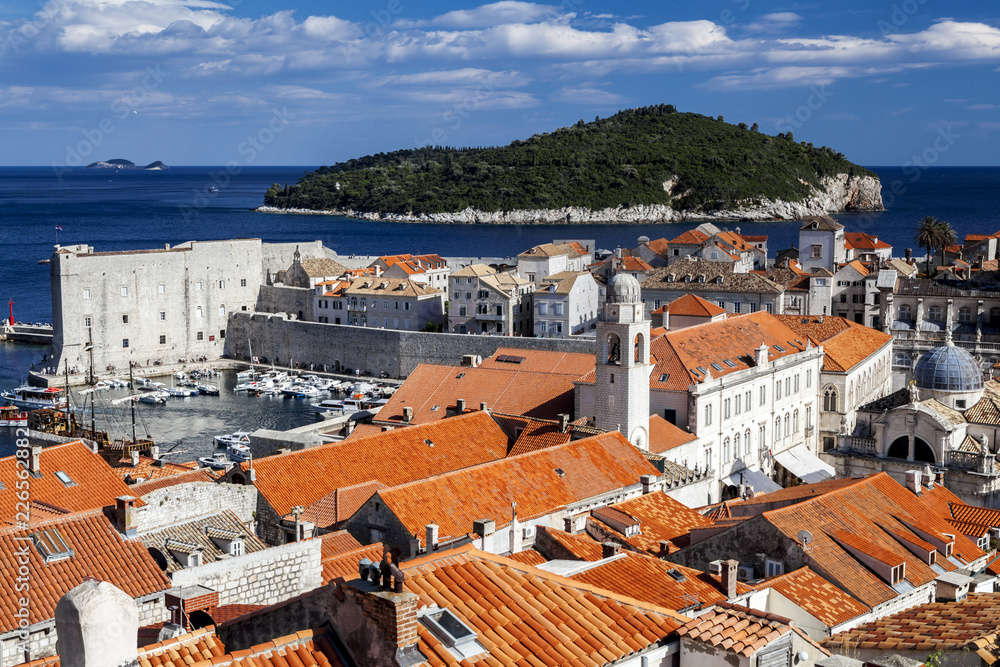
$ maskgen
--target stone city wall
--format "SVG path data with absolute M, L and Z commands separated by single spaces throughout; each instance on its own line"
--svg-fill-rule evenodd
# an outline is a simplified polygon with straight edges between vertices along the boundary
M 318 587 L 322 584 L 321 540 L 308 540 L 275 547 L 178 571 L 171 576 L 174 587 L 186 587 L 200 585 L 218 592 L 220 605 L 237 604 L 272 605 L 286 600 Z
M 254 356 L 271 363 L 286 364 L 291 360 L 327 366 L 331 372 L 362 368 L 374 376 L 383 371 L 391 377 L 406 377 L 421 363 L 458 365 L 465 354 L 476 354 L 485 358 L 494 354 L 499 347 L 516 347 L 525 349 L 593 354 L 595 343 L 590 339 L 551 339 L 413 332 L 289 320 L 280 314 L 272 315 L 237 312 L 230 317 L 229 330 L 226 340 L 226 355 L 232 358 L 248 360 L 249 356 L 248 341 Z
M 246 524 L 252 523 L 257 506 L 257 489 L 253 486 L 208 482 L 193 482 L 154 490 L 142 497 L 146 505 L 137 511 L 138 521 L 137 531 L 140 535 L 170 526 L 180 524 L 205 515 L 217 513 L 225 509 L 230 509 Z

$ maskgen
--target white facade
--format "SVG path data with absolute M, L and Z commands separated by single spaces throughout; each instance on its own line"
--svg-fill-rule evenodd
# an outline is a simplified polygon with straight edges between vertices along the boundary
M 534 335 L 540 337 L 564 337 L 581 334 L 591 330 L 596 323 L 600 297 L 600 290 L 592 275 L 587 272 L 569 273 L 553 276 L 560 279 L 552 279 L 542 284 L 534 293 Z
M 804 270 L 811 271 L 815 268 L 822 268 L 834 273 L 837 266 L 844 263 L 847 259 L 844 227 L 831 219 L 824 217 L 806 220 L 800 229 L 799 236 L 799 262 Z

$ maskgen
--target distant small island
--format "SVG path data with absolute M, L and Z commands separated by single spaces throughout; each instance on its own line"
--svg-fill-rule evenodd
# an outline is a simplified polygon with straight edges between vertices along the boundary
M 170 168 L 161 161 L 156 161 L 144 166 L 139 166 L 129 160 L 121 159 L 112 159 L 105 161 L 100 161 L 92 163 L 86 166 L 87 169 L 108 169 L 131 170 L 165 170 Z

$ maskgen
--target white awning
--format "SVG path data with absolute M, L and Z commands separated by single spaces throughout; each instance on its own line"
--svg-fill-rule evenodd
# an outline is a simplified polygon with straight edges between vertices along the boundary
M 824 462 L 812 453 L 803 445 L 799 445 L 774 455 L 775 460 L 786 469 L 805 483 L 817 483 L 835 477 L 835 471 L 833 467 Z
M 731 475 L 725 480 L 728 485 L 737 486 L 741 483 L 753 487 L 755 493 L 769 493 L 783 488 L 773 481 L 763 472 L 755 469 L 746 468 Z

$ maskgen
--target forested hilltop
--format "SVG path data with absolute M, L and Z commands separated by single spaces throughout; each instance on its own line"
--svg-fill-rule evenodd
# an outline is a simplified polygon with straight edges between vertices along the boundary
M 878 181 L 874 173 L 852 163 L 834 149 L 796 142 L 790 133 L 771 137 L 743 124 L 736 125 L 698 114 L 677 112 L 671 104 L 625 110 L 610 117 L 573 125 L 501 147 L 473 148 L 428 147 L 376 154 L 317 169 L 292 186 L 274 184 L 265 195 L 265 205 L 281 209 L 303 209 L 418 217 L 473 209 L 480 212 L 538 211 L 574 207 L 593 211 L 651 206 L 684 212 L 718 213 L 778 202 L 802 202 L 826 195 L 826 180 L 843 175 L 841 182 Z M 841 208 L 881 208 L 881 198 L 877 203 L 845 205 Z

